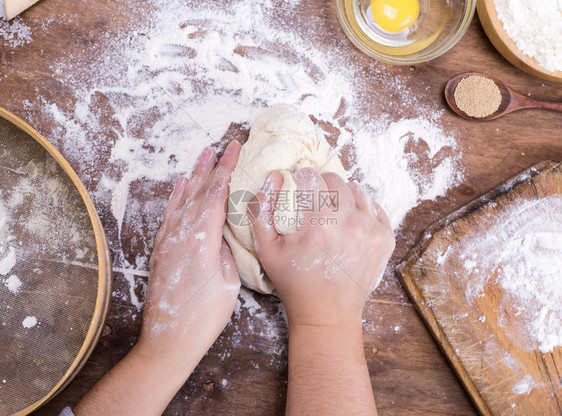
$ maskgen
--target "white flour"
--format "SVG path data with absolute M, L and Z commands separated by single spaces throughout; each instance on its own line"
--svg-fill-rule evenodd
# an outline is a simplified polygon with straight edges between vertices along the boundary
M 549 230 L 547 226 L 544 230 L 519 235 L 505 246 L 499 258 L 500 262 L 504 265 L 499 275 L 500 283 L 506 292 L 518 298 L 521 304 L 526 306 L 519 308 L 531 330 L 531 334 L 535 336 L 542 352 L 552 351 L 554 347 L 562 345 L 562 232 Z
M 132 20 L 128 30 L 99 39 L 100 53 L 92 54 L 87 62 L 69 52 L 53 58 L 52 71 L 75 100 L 52 101 L 42 97 L 26 104 L 31 121 L 52 121 L 56 128 L 47 136 L 77 170 L 91 193 L 98 210 L 112 213 L 115 221 L 108 223 L 119 231 L 110 237 L 115 267 L 128 271 L 126 280 L 131 288 L 125 293 L 116 292 L 114 296 L 138 303 L 135 289 L 145 271 L 152 243 L 168 199 L 146 192 L 147 187 L 169 185 L 181 174 L 190 172 L 203 147 L 213 144 L 224 145 L 225 139 L 246 131 L 253 118 L 266 107 L 279 103 L 297 104 L 305 113 L 312 115 L 327 132 L 333 145 L 349 150 L 350 158 L 343 163 L 354 176 L 374 188 L 379 202 L 388 209 L 394 228 L 399 227 L 406 213 L 422 201 L 435 199 L 460 181 L 460 154 L 453 134 L 444 130 L 440 122 L 441 110 L 416 98 L 406 85 L 408 78 L 385 73 L 385 67 L 374 61 L 359 65 L 349 59 L 350 49 L 325 46 L 332 33 L 322 18 L 291 12 L 291 7 L 302 7 L 297 0 L 283 2 L 240 0 L 234 3 L 169 0 L 150 0 L 145 25 Z M 125 227 L 132 235 L 127 238 L 142 242 L 140 253 L 124 253 L 120 236 Z M 393 100 L 380 93 L 364 94 L 364 83 L 383 86 L 396 92 Z M 407 115 L 409 120 L 391 124 Z M 373 120 L 365 114 L 378 114 Z
M 373 137 L 369 131 L 363 130 L 356 135 L 353 142 L 356 148 L 358 169 L 364 174 L 364 182 L 373 187 L 376 193 L 376 198 L 388 214 L 393 229 L 397 229 L 409 210 L 424 200 L 432 200 L 445 194 L 448 188 L 461 180 L 459 167 L 460 161 L 449 154 L 456 149 L 456 141 L 454 136 L 448 135 L 437 125 L 424 118 L 417 119 L 406 119 L 393 123 L 379 137 Z M 436 169 L 419 172 L 419 164 L 422 160 L 436 161 Z M 407 150 L 408 145 L 424 146 L 424 150 L 416 153 Z
M 30 27 L 24 23 L 22 18 L 17 17 L 9 21 L 0 16 L 0 42 L 5 46 L 13 48 L 24 46 L 32 41 L 32 35 Z
M 562 0 L 495 0 L 496 12 L 506 32 L 515 43 L 520 51 L 536 59 L 541 66 L 550 71 L 562 71 Z
M 527 375 L 526 374 L 519 382 L 513 386 L 512 391 L 516 394 L 524 394 L 529 393 L 532 389 L 535 382 L 535 381 L 531 376 Z
M 18 293 L 20 288 L 22 284 L 21 280 L 15 275 L 12 275 L 6 280 L 5 285 L 11 293 L 16 294 Z
M 91 237 L 91 223 L 86 211 L 75 212 L 74 208 L 79 197 L 61 178 L 62 171 L 53 158 L 40 162 L 28 161 L 20 162 L 9 152 L 4 152 L 2 160 L 2 169 L 11 172 L 7 187 L 2 182 L 0 192 L 0 295 L 4 308 L 9 309 L 21 307 L 22 302 L 15 297 L 31 294 L 21 289 L 34 290 L 34 285 L 26 287 L 32 277 L 42 273 L 42 264 L 45 258 L 49 263 L 58 262 L 69 264 L 79 264 L 72 261 L 78 254 L 84 267 L 96 267 L 96 253 L 85 245 L 94 243 Z M 25 329 L 34 328 L 38 324 L 36 316 L 28 316 L 21 322 Z M 53 217 L 53 207 L 57 207 L 59 215 Z M 28 265 L 36 263 L 32 273 Z M 68 223 L 68 218 L 72 218 L 72 224 Z M 51 279 L 54 288 L 55 279 Z M 7 322 L 1 322 L 4 327 Z
M 0 276 L 5 276 L 6 278 L 16 264 L 16 251 L 11 242 L 14 238 L 10 233 L 10 218 L 9 213 L 3 202 L 3 194 L 1 189 L 0 191 Z
M 16 252 L 14 248 L 10 247 L 5 251 L 3 255 L 4 257 L 0 258 L 0 275 L 4 275 L 4 276 L 8 275 L 13 268 L 16 264 Z
M 5 0 L 0 0 L 0 19 L 2 19 L 6 17 L 5 12 Z
M 469 300 L 475 300 L 484 293 L 484 288 L 490 282 L 486 279 L 496 274 L 496 282 L 503 288 L 505 295 L 503 305 L 514 317 L 518 317 L 517 322 L 511 322 L 508 327 L 503 322 L 498 322 L 512 339 L 520 348 L 530 351 L 537 349 L 545 353 L 552 352 L 555 347 L 562 346 L 562 213 L 562 197 L 552 196 L 543 200 L 519 202 L 517 213 L 501 219 L 496 226 L 459 249 L 460 253 L 474 253 L 471 258 L 479 264 L 479 270 L 469 271 L 470 279 L 475 284 L 467 287 L 466 295 Z M 527 337 L 520 336 L 527 333 Z
M 22 322 L 23 327 L 27 329 L 32 328 L 36 326 L 38 322 L 36 317 L 34 316 L 27 316 Z

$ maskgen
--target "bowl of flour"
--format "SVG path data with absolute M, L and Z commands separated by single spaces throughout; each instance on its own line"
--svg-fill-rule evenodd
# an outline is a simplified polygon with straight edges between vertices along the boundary
M 507 60 L 520 69 L 534 76 L 552 81 L 562 82 L 562 0 L 479 0 L 477 8 L 482 25 L 487 35 L 496 48 Z

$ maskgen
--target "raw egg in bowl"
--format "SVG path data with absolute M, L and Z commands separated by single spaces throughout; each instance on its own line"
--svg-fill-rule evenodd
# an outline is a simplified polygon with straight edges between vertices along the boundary
M 458 42 L 467 29 L 473 17 L 476 6 L 476 0 L 336 0 L 338 18 L 343 29 L 347 36 L 358 48 L 371 57 L 387 63 L 408 65 L 427 61 L 435 58 L 446 52 Z

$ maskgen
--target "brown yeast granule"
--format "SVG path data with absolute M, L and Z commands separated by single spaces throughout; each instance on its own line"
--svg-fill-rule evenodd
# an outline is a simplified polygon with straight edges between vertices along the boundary
M 498 87 L 493 80 L 482 76 L 470 75 L 460 81 L 455 89 L 454 94 L 455 102 L 459 109 L 471 117 L 482 118 L 490 115 L 497 111 L 501 103 L 502 96 Z

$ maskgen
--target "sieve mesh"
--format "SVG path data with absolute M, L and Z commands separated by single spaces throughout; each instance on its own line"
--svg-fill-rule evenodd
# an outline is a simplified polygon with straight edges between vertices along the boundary
M 0 117 L 0 415 L 10 415 L 32 405 L 47 395 L 65 375 L 83 345 L 94 314 L 98 284 L 98 260 L 95 237 L 89 215 L 79 192 L 70 179 L 45 149 L 30 136 L 8 121 Z M 26 328 L 23 323 L 26 317 L 36 317 L 37 325 Z M 27 320 L 28 326 L 34 322 L 32 318 Z M 16 262 L 10 261 L 15 256 Z

